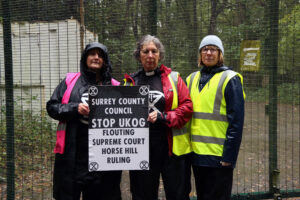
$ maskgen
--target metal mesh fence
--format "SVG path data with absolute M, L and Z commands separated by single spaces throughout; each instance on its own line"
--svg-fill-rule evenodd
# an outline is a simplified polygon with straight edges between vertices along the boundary
M 52 199 L 53 150 L 55 139 L 56 122 L 50 119 L 45 111 L 45 106 L 55 88 L 68 72 L 78 72 L 82 47 L 93 41 L 99 41 L 107 46 L 113 67 L 113 74 L 116 79 L 122 80 L 124 74 L 134 72 L 140 67 L 132 55 L 136 42 L 145 34 L 155 34 L 162 42 L 166 49 L 165 65 L 179 72 L 184 79 L 192 72 L 199 70 L 197 66 L 198 47 L 201 40 L 206 34 L 216 34 L 222 39 L 225 51 L 225 64 L 244 76 L 244 88 L 247 96 L 243 139 L 236 168 L 234 172 L 233 199 L 252 199 L 300 197 L 300 87 L 300 1 L 296 0 L 182 0 L 59 0 L 2 0 L 0 14 L 0 110 L 0 199 Z M 123 199 L 131 199 L 127 170 L 123 173 L 122 188 Z M 160 192 L 160 199 L 165 199 L 162 186 Z M 194 188 L 190 196 L 196 198 Z

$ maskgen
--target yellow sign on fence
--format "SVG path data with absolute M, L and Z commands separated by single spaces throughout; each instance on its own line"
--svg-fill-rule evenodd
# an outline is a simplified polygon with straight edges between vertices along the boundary
M 240 51 L 240 67 L 241 71 L 259 71 L 260 65 L 260 48 L 261 44 L 260 40 L 245 40 L 241 42 Z

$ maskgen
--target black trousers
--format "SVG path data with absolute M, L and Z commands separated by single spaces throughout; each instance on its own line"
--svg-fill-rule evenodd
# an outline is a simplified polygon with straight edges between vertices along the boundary
M 168 153 L 158 152 L 153 153 L 152 150 L 152 155 L 150 151 L 150 171 L 130 171 L 130 181 L 132 197 L 132 200 L 158 200 L 158 191 L 159 187 L 160 175 L 161 174 L 163 180 L 164 188 L 167 200 L 189 200 L 189 194 L 191 190 L 191 184 L 190 180 L 191 174 L 191 164 L 189 155 L 179 157 L 175 156 L 168 156 Z
M 193 166 L 193 170 L 195 179 L 197 196 L 197 200 L 230 200 L 231 196 L 232 185 L 233 175 L 233 168 L 213 168 L 209 167 Z
M 121 200 L 121 192 L 120 188 L 121 176 L 122 171 L 110 171 L 106 172 L 96 172 L 100 174 L 99 178 L 88 181 L 85 182 L 87 183 L 74 183 L 74 189 L 73 200 L 80 200 L 80 196 L 82 193 L 82 200 Z

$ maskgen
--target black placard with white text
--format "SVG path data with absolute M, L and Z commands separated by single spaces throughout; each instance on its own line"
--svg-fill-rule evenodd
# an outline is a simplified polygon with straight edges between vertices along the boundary
M 123 170 L 149 170 L 149 125 L 147 121 L 148 113 L 148 96 L 149 90 L 148 86 L 91 86 L 89 89 L 89 106 L 90 110 L 89 117 L 89 171 L 100 171 Z

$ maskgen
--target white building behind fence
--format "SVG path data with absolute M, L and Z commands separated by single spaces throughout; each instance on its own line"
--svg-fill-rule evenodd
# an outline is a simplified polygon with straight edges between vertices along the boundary
M 37 22 L 33 23 L 23 22 L 16 22 L 11 24 L 12 42 L 12 50 L 14 90 L 15 109 L 19 108 L 40 111 L 44 109 L 47 101 L 55 88 L 58 84 L 65 76 L 67 72 L 75 72 L 80 71 L 80 59 L 81 55 L 80 38 L 80 25 L 78 21 L 74 19 L 67 19 L 67 20 L 48 22 Z M 0 108 L 5 106 L 5 72 L 4 57 L 3 34 L 2 24 L 0 27 L 0 100 Z M 98 36 L 85 29 L 84 38 L 84 46 L 89 43 L 94 41 L 98 41 Z

